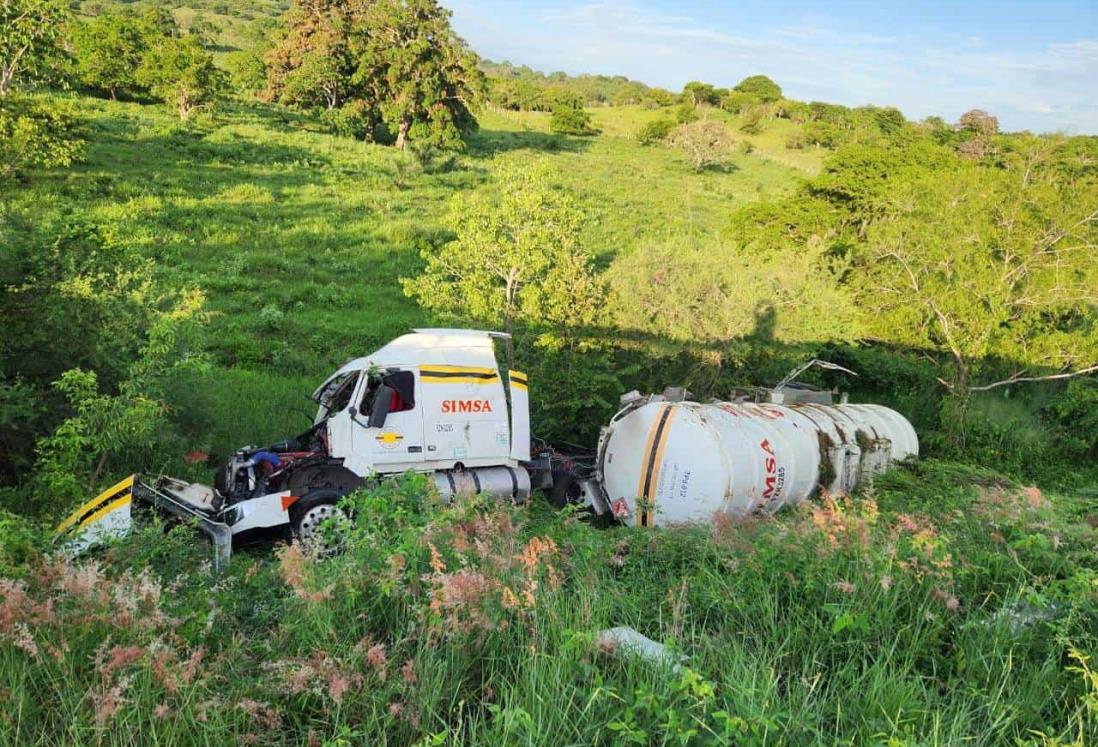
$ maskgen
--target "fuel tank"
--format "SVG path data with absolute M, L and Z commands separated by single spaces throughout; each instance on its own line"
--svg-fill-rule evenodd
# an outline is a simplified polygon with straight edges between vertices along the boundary
M 669 401 L 661 397 L 651 397 L 626 405 L 603 430 L 598 451 L 598 478 L 612 512 L 620 521 L 641 526 L 710 522 L 718 512 L 737 519 L 752 513 L 771 513 L 806 500 L 822 487 L 833 493 L 849 492 L 870 476 L 886 469 L 896 461 L 918 454 L 918 438 L 912 426 L 902 415 L 888 408 L 872 404 L 770 403 Z

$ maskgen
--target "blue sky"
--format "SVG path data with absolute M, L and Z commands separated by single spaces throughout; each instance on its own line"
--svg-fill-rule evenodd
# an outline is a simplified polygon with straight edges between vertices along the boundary
M 619 74 L 676 91 L 692 79 L 729 87 L 750 74 L 763 73 L 774 78 L 791 98 L 857 105 L 868 103 L 898 106 L 910 119 L 938 115 L 952 121 L 969 108 L 983 108 L 998 116 L 1004 129 L 1098 134 L 1098 0 L 1066 2 L 968 0 L 964 2 L 872 2 L 837 0 L 829 3 L 692 0 L 613 0 L 606 2 L 471 0 L 441 0 L 453 13 L 453 25 L 480 55 L 549 71 Z

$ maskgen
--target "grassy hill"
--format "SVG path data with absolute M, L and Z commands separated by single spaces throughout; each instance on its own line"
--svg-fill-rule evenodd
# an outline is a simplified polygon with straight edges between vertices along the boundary
M 208 343 L 217 367 L 209 402 L 194 401 L 190 418 L 214 428 L 195 445 L 221 455 L 243 443 L 269 441 L 303 426 L 306 393 L 344 360 L 370 351 L 407 328 L 428 321 L 398 281 L 419 271 L 421 250 L 447 239 L 441 224 L 450 199 L 473 190 L 493 190 L 493 173 L 502 162 L 551 161 L 562 186 L 575 192 L 588 216 L 583 240 L 605 262 L 644 243 L 685 236 L 701 245 L 719 241 L 734 206 L 788 193 L 812 166 L 811 155 L 784 153 L 774 137 L 764 135 L 751 153 L 737 152 L 727 171 L 696 173 L 675 150 L 640 146 L 633 138 L 636 127 L 659 112 L 628 108 L 594 112 L 604 134 L 597 138 L 571 138 L 548 134 L 546 113 L 486 112 L 466 154 L 426 167 L 409 154 L 327 134 L 316 121 L 288 110 L 238 104 L 199 124 L 186 126 L 159 107 L 82 98 L 76 101 L 89 129 L 86 159 L 70 168 L 40 175 L 10 196 L 9 207 L 47 233 L 74 212 L 113 226 L 120 240 L 156 260 L 157 272 L 205 290 L 213 313 Z M 182 469 L 178 464 L 148 466 Z

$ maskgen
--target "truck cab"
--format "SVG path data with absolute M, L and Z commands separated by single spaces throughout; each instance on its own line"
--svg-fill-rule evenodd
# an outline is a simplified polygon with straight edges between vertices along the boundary
M 417 329 L 367 356 L 350 361 L 325 381 L 313 395 L 319 406 L 313 426 L 324 427 L 329 455 L 357 476 L 493 466 L 517 467 L 529 458 L 530 437 L 526 378 L 517 372 L 501 372 L 496 362 L 493 341 L 499 333 L 459 330 Z

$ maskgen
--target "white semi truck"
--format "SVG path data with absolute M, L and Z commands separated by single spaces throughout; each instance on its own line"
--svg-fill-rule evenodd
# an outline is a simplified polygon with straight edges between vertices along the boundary
M 843 493 L 897 461 L 918 454 L 918 441 L 911 424 L 895 411 L 876 405 L 833 404 L 829 393 L 795 385 L 749 391 L 728 402 L 698 403 L 680 389 L 657 395 L 626 394 L 592 452 L 568 454 L 544 447 L 532 454 L 527 376 L 498 366 L 494 344 L 502 333 L 451 329 L 416 329 L 366 356 L 352 360 L 327 378 L 312 395 L 319 407 L 312 427 L 298 437 L 265 447 L 242 447 L 216 474 L 213 487 L 170 478 L 130 476 L 79 508 L 57 528 L 76 552 L 129 529 L 133 500 L 193 521 L 214 540 L 218 565 L 227 561 L 234 541 L 275 532 L 308 542 L 318 540 L 320 525 L 341 511 L 340 499 L 372 480 L 411 471 L 429 475 L 443 500 L 478 492 L 521 504 L 536 489 L 545 490 L 556 505 L 583 504 L 596 514 L 644 527 L 711 520 L 719 512 L 736 518 L 753 512 L 772 512 L 807 499 L 820 489 Z

